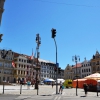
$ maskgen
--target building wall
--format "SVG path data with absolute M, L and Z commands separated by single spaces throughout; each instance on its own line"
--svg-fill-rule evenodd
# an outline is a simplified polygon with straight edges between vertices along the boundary
M 94 54 L 91 60 L 91 67 L 92 73 L 96 73 L 96 72 L 100 73 L 100 55 L 98 51 L 97 50 L 95 56 Z
M 81 78 L 83 78 L 91 74 L 92 74 L 91 66 L 90 61 L 84 60 L 86 61 L 82 62 L 81 73 Z
M 13 71 L 12 62 L 13 58 L 14 54 L 13 56 L 13 51 L 12 50 L 5 50 L 3 49 L 3 51 L 2 50 L 0 50 L 0 54 L 1 54 L 3 53 L 1 52 L 5 51 L 4 52 L 3 56 L 4 55 L 6 54 L 7 56 L 6 57 L 5 59 L 3 59 L 2 56 L 3 55 L 0 55 L 0 83 L 4 81 L 12 82 L 13 78 Z M 8 51 L 7 55 L 6 52 Z
M 29 59 L 28 56 L 19 54 L 16 58 L 16 56 L 14 57 L 15 61 L 14 75 L 14 82 L 19 82 L 21 80 L 27 80 L 25 81 L 30 80 L 30 81 L 34 79 L 35 79 L 35 78 L 34 74 L 37 72 L 34 73 L 34 69 L 32 65 L 30 57 Z
M 64 78 L 65 80 L 69 79 L 73 79 L 73 76 L 72 65 L 70 65 L 68 64 L 65 69 L 64 72 Z
M 40 75 L 40 80 L 44 80 L 46 78 L 56 79 L 56 74 L 54 70 L 55 64 L 49 61 L 44 60 L 40 59 L 39 60 L 41 66 Z
M 73 79 L 81 78 L 81 68 L 82 64 L 81 63 L 77 63 L 77 65 L 73 66 L 72 70 L 73 74 Z M 77 71 L 76 73 L 76 69 L 77 67 Z

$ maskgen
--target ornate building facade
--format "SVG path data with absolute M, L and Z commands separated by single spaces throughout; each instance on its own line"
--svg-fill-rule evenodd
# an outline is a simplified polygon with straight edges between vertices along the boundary
M 65 69 L 64 72 L 64 78 L 65 80 L 69 79 L 73 80 L 73 69 L 72 71 L 73 66 L 68 64 Z
M 100 73 L 100 55 L 98 51 L 96 51 L 95 56 L 94 54 L 91 60 L 91 65 L 92 73 L 96 73 L 96 72 Z

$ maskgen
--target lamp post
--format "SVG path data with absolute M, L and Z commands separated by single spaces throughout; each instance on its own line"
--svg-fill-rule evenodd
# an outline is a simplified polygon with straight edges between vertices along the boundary
M 77 68 L 77 62 L 80 61 L 80 57 L 75 55 L 75 56 L 72 57 L 72 62 L 73 60 L 76 64 L 76 77 L 77 81 L 76 84 L 77 82 L 76 87 L 76 96 L 78 96 L 77 91 L 78 85 L 78 81 Z
M 33 68 L 36 70 L 36 78 L 35 89 L 37 89 L 37 96 L 38 94 L 38 82 L 39 84 L 38 75 L 38 71 L 40 70 L 38 58 L 39 58 L 39 53 L 40 55 L 39 51 L 39 47 L 41 43 L 41 39 L 39 35 L 40 34 L 36 34 L 36 38 L 37 48 L 36 47 L 37 51 L 37 57 L 36 61 L 37 59 L 36 63 L 37 61 L 36 67 Z
M 58 94 L 58 84 L 57 80 L 58 76 L 58 69 L 57 56 L 57 44 L 55 39 L 56 33 L 56 29 L 52 28 L 51 33 L 52 31 L 52 37 L 54 40 L 55 45 L 56 49 L 56 70 L 57 68 L 56 75 L 56 94 Z

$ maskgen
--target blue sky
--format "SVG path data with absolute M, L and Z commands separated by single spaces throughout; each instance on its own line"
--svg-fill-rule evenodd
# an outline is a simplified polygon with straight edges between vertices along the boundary
M 64 69 L 65 68 L 67 64 L 75 64 L 75 62 L 72 62 L 72 56 L 77 55 L 81 56 L 80 57 L 80 62 L 84 61 L 85 56 L 89 61 L 91 59 L 93 54 L 95 54 L 96 50 L 100 51 L 100 0 L 6 0 L 5 3 L 4 8 L 5 10 L 2 16 L 2 20 L 0 28 L 0 32 L 4 34 L 3 39 L 3 40 L 0 45 L 1 45 L 0 48 L 11 49 L 16 52 L 24 54 L 31 55 L 32 53 L 32 47 L 35 54 L 36 43 L 35 40 L 37 32 L 38 34 L 39 32 L 41 39 L 41 45 L 39 50 L 40 52 L 40 58 L 45 60 L 49 60 L 53 62 L 57 61 L 56 60 L 55 49 L 55 45 L 53 40 L 51 37 L 51 29 L 54 28 L 57 30 L 56 39 L 57 44 L 58 48 L 58 62 L 60 67 Z

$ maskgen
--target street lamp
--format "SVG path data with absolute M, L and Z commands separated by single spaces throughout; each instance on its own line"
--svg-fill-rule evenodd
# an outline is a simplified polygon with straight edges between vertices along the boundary
M 51 33 L 52 31 L 52 37 L 54 40 L 55 45 L 56 49 L 56 71 L 57 69 L 56 74 L 56 94 L 58 94 L 58 84 L 57 80 L 58 76 L 58 69 L 57 56 L 57 44 L 55 39 L 56 33 L 56 29 L 52 28 Z
M 36 34 L 36 38 L 37 48 L 36 47 L 37 51 L 37 59 L 36 63 L 37 61 L 36 67 L 33 68 L 36 70 L 36 76 L 35 89 L 37 89 L 37 96 L 38 94 L 38 82 L 39 84 L 38 76 L 38 72 L 40 69 L 39 63 L 38 59 L 40 55 L 39 48 L 39 47 L 41 43 L 41 39 L 39 35 L 40 34 Z
M 77 68 L 77 62 L 80 61 L 80 57 L 75 55 L 75 56 L 72 57 L 72 62 L 73 60 L 76 64 L 76 77 L 77 81 L 76 88 L 76 96 L 78 96 L 77 91 L 78 85 L 78 81 Z

